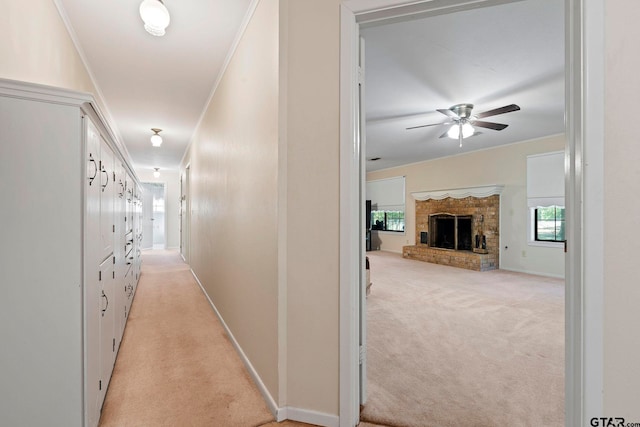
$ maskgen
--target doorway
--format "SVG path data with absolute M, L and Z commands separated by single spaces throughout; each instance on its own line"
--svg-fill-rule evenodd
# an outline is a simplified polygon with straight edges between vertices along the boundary
M 379 233 L 384 251 L 401 252 L 405 249 L 426 250 L 414 240 L 414 229 L 429 229 L 429 248 L 444 248 L 454 252 L 433 249 L 422 259 L 456 253 L 456 257 L 438 260 L 460 267 L 483 256 L 472 252 L 472 218 L 445 214 L 426 216 L 418 215 L 426 202 L 416 202 L 410 193 L 503 182 L 510 163 L 524 163 L 527 154 L 552 146 L 554 151 L 563 149 L 564 119 L 564 40 L 563 0 L 544 3 L 524 1 L 388 23 L 383 21 L 361 26 L 360 33 L 366 49 L 365 62 L 366 123 L 362 137 L 367 167 L 368 186 L 398 177 L 406 177 L 407 191 L 401 191 L 402 213 L 407 212 L 407 233 L 388 230 Z M 484 409 L 473 413 L 495 421 L 518 414 L 522 422 L 535 424 L 542 414 L 555 425 L 564 421 L 563 379 L 564 299 L 557 291 L 560 281 L 553 282 L 553 298 L 545 299 L 548 317 L 540 316 L 530 319 L 532 325 L 548 324 L 535 356 L 544 358 L 545 364 L 527 356 L 526 348 L 539 338 L 532 330 L 515 339 L 520 331 L 510 331 L 509 347 L 501 348 L 491 323 L 516 325 L 511 322 L 495 321 L 502 316 L 527 317 L 511 304 L 509 293 L 499 294 L 494 282 L 484 282 L 493 273 L 468 274 L 451 271 L 438 287 L 427 275 L 443 270 L 423 265 L 414 267 L 428 271 L 422 280 L 408 275 L 403 267 L 392 276 L 378 269 L 408 264 L 377 257 L 369 252 L 373 290 L 367 301 L 367 317 L 367 399 L 361 415 L 368 422 L 384 424 L 394 419 L 401 425 L 412 419 L 424 419 L 429 424 L 445 424 L 447 419 L 466 420 L 456 410 L 466 403 L 465 412 L 474 402 Z M 524 221 L 529 216 L 524 191 L 514 195 L 513 187 L 526 185 L 527 175 L 524 167 L 511 175 L 501 196 L 500 224 L 488 224 L 486 214 L 483 226 L 501 236 L 489 245 L 501 268 L 561 277 L 564 272 L 564 256 L 560 242 L 553 247 L 530 246 Z M 485 128 L 460 143 L 445 136 L 452 120 L 440 110 L 462 101 L 475 103 L 475 111 L 484 111 L 512 103 L 524 106 L 518 114 L 505 114 L 487 120 L 508 124 L 509 129 Z M 498 388 L 481 396 L 472 391 L 474 382 L 488 389 L 509 371 L 522 373 L 518 381 L 527 393 L 504 392 Z M 501 304 L 499 311 L 479 316 L 473 310 L 457 306 L 456 300 L 463 295 L 477 307 L 483 306 L 487 294 L 493 294 L 492 304 Z M 454 341 L 467 351 L 454 352 L 445 358 L 451 366 L 465 366 L 468 370 L 456 370 L 443 377 L 446 366 L 437 362 Z M 427 203 L 439 206 L 450 200 L 442 212 L 469 212 L 454 202 L 457 196 Z M 399 306 L 392 303 L 390 283 L 412 297 Z M 385 199 L 395 193 L 388 190 L 366 196 L 378 205 L 390 205 Z M 530 113 L 543 98 L 547 112 L 542 120 Z M 523 36 L 502 40 L 495 35 L 509 33 L 511 27 L 521 28 Z M 434 403 L 441 413 L 426 405 L 416 405 L 400 397 L 410 394 L 418 401 Z M 478 286 L 468 289 L 455 285 L 460 277 L 471 278 Z M 556 188 L 564 188 L 563 159 L 554 183 Z M 536 390 L 533 384 L 541 378 L 548 379 L 548 390 Z M 536 64 L 511 73 L 510 66 L 528 62 Z M 516 365 L 522 363 L 537 373 L 528 377 Z M 436 301 L 437 309 L 428 310 L 428 302 L 413 306 L 412 301 Z M 515 275 L 505 286 L 512 286 L 514 293 L 521 286 Z M 416 287 L 390 281 L 390 277 L 406 279 Z M 433 297 L 448 292 L 456 294 L 451 300 Z M 462 329 L 443 327 L 450 322 L 467 325 Z M 537 409 L 523 416 L 519 410 L 530 406 Z M 400 317 L 407 321 L 406 327 L 395 329 Z M 402 344 L 388 345 L 406 332 Z M 524 135 L 529 125 L 541 133 Z M 539 34 L 543 27 L 547 43 L 542 43 Z M 507 361 L 504 355 L 513 350 L 515 356 Z M 545 279 L 534 283 L 546 290 Z M 496 404 L 508 396 L 509 405 Z M 426 380 L 418 384 L 411 382 L 415 377 Z M 441 324 L 440 328 L 430 330 L 432 324 Z M 468 165 L 485 165 L 477 170 Z M 386 147 L 393 140 L 393 152 Z M 490 53 L 481 48 L 492 45 Z M 495 154 L 488 157 L 481 149 Z
M 190 253 L 190 165 L 187 165 L 184 172 L 181 176 L 180 181 L 181 194 L 180 199 L 180 252 L 183 259 L 186 263 L 189 263 Z
M 143 190 L 143 215 L 142 224 L 143 230 L 142 249 L 166 249 L 166 218 L 165 214 L 166 208 L 166 189 L 164 183 L 142 183 Z
M 565 0 L 566 20 L 566 65 L 567 84 L 565 94 L 566 129 L 567 133 L 565 168 L 566 179 L 567 239 L 570 243 L 566 258 L 566 369 L 566 419 L 566 425 L 581 425 L 586 417 L 585 401 L 598 405 L 597 395 L 602 379 L 602 369 L 597 355 L 586 358 L 583 347 L 584 335 L 583 293 L 587 290 L 597 293 L 599 284 L 584 277 L 583 256 L 583 178 L 582 153 L 585 146 L 596 147 L 599 143 L 598 136 L 602 126 L 603 78 L 599 71 L 603 64 L 602 43 L 604 28 L 598 14 L 604 8 L 601 0 Z M 340 425 L 346 427 L 356 425 L 359 419 L 359 404 L 360 380 L 358 372 L 362 350 L 359 346 L 358 286 L 360 275 L 360 240 L 364 239 L 360 229 L 359 200 L 362 151 L 358 119 L 358 42 L 361 23 L 387 19 L 393 19 L 412 14 L 432 15 L 462 10 L 483 5 L 506 3 L 510 1 L 473 1 L 467 0 L 406 2 L 401 0 L 382 0 L 373 7 L 360 0 L 346 0 L 341 10 L 341 259 L 340 279 L 341 297 L 340 303 L 341 321 L 340 361 L 341 368 Z M 591 305 L 590 318 L 602 319 L 602 305 Z M 595 170 L 591 176 L 592 184 L 602 183 L 602 176 Z M 586 45 L 592 47 L 594 54 L 586 59 L 583 54 Z M 598 216 L 587 221 L 600 229 Z M 601 339 L 599 331 L 590 329 L 595 335 L 594 343 Z M 594 7 L 585 15 L 585 2 Z M 591 96 L 588 108 L 585 103 L 587 92 Z

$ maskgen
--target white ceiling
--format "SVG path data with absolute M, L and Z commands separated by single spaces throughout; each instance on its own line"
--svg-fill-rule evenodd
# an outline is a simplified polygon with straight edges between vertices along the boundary
M 564 129 L 564 35 L 563 0 L 527 0 L 513 3 L 365 28 L 361 31 L 366 41 L 366 86 L 367 158 L 382 157 L 379 161 L 366 163 L 369 171 L 562 133 Z M 255 0 L 163 0 L 171 15 L 171 23 L 164 37 L 153 37 L 144 30 L 138 11 L 140 0 L 113 1 L 55 0 L 64 15 L 113 120 L 116 130 L 129 151 L 136 170 L 177 169 L 239 32 L 255 5 Z M 405 127 L 445 121 L 446 117 L 435 111 L 459 103 L 474 103 L 476 113 L 516 102 L 523 110 L 484 119 L 510 125 L 503 131 L 482 130 L 482 134 L 465 140 L 461 150 L 455 140 L 438 138 L 447 128 L 438 126 L 406 131 Z M 161 128 L 164 142 L 160 148 L 153 148 L 149 141 L 152 126 Z
M 56 0 L 72 31 L 96 83 L 106 103 L 116 129 L 129 151 L 135 168 L 141 170 L 157 167 L 164 169 L 177 169 L 238 33 L 252 5 L 252 0 L 163 0 L 171 15 L 171 22 L 164 37 L 154 37 L 145 31 L 138 10 L 141 0 L 96 1 L 80 0 Z M 159 148 L 153 148 L 149 140 L 153 126 L 162 129 L 163 145 Z
M 558 134 L 564 132 L 564 0 L 528 0 L 513 3 L 371 27 L 362 30 L 366 48 L 365 87 L 367 158 L 382 157 L 377 161 L 367 161 L 367 170 L 370 171 Z M 435 110 L 448 108 L 459 103 L 475 104 L 474 113 L 480 112 L 514 103 L 522 107 L 520 111 L 489 117 L 482 120 L 507 124 L 507 128 L 501 131 L 480 128 L 481 134 L 464 140 L 461 150 L 457 140 L 439 137 L 448 129 L 444 125 L 411 130 L 405 128 L 423 124 L 444 122 L 448 118 Z

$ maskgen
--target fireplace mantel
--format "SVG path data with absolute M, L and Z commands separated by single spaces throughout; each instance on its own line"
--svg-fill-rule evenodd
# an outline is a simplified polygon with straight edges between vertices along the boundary
M 482 198 L 494 195 L 499 195 L 502 191 L 505 185 L 489 185 L 487 186 L 480 186 L 454 189 L 440 190 L 435 190 L 416 192 L 412 192 L 411 194 L 415 200 L 420 200 L 420 201 L 432 199 L 437 200 L 442 200 L 446 198 L 463 199 L 461 198 L 471 197 Z

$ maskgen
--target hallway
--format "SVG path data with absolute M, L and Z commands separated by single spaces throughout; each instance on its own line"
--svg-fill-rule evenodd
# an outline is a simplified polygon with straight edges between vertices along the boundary
M 308 425 L 289 421 L 277 424 L 227 336 L 220 322 L 192 275 L 188 266 L 174 250 L 150 250 L 143 253 L 142 273 L 103 408 L 99 426 L 214 426 L 218 427 L 303 426 Z

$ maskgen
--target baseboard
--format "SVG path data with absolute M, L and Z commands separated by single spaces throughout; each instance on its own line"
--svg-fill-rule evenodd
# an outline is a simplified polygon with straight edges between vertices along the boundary
M 291 407 L 285 407 L 280 409 L 279 414 L 283 418 L 277 417 L 278 422 L 286 420 L 296 421 L 319 426 L 328 427 L 339 427 L 339 417 L 336 415 L 332 415 L 309 410 Z
M 531 271 L 521 269 L 507 268 L 500 266 L 499 269 L 502 270 L 508 271 L 533 275 L 545 277 L 547 277 L 559 279 L 565 279 L 565 275 L 557 275 L 545 273 L 543 273 Z
M 249 360 L 226 323 L 215 305 L 204 288 L 194 271 L 190 269 L 193 276 L 200 287 L 223 326 L 235 349 L 249 372 L 250 375 L 263 397 L 269 409 L 278 422 L 287 418 L 280 419 L 282 410 L 282 408 L 278 408 L 277 404 L 264 384 L 259 375 Z
M 388 252 L 391 253 L 398 254 L 402 255 L 403 252 L 402 251 L 398 251 L 389 249 L 382 249 L 381 247 L 380 251 Z

